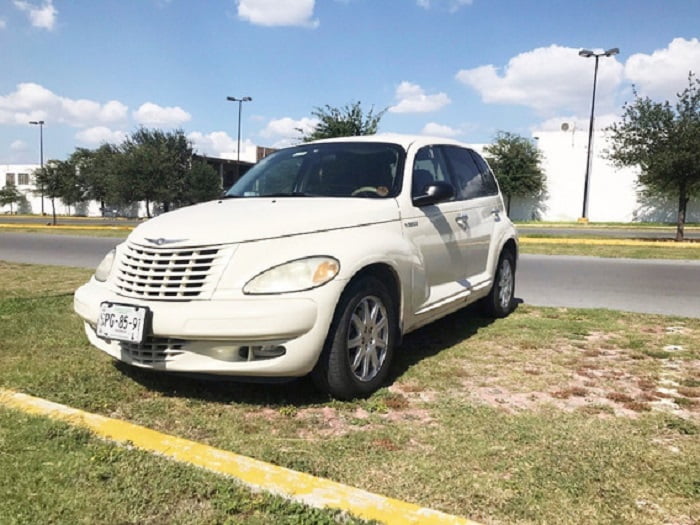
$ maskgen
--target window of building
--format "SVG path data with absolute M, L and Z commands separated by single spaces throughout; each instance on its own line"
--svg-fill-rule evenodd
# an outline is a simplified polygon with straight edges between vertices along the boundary
M 6 176 L 5 184 L 8 185 L 15 185 L 15 174 L 13 173 L 7 173 Z
M 29 179 L 29 174 L 27 173 L 22 173 L 18 174 L 18 185 L 28 185 L 30 184 Z

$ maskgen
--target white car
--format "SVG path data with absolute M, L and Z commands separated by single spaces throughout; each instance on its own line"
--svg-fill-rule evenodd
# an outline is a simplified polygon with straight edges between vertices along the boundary
M 318 141 L 277 151 L 257 164 L 232 186 L 224 198 L 168 212 L 141 225 L 101 262 L 90 281 L 75 291 L 74 305 L 91 343 L 116 359 L 137 367 L 170 372 L 279 379 L 311 375 L 317 385 L 336 398 L 345 399 L 369 395 L 381 386 L 403 335 L 480 299 L 488 314 L 499 317 L 512 312 L 518 244 L 516 230 L 506 215 L 498 185 L 486 162 L 468 146 L 445 139 L 391 135 L 377 135 Z

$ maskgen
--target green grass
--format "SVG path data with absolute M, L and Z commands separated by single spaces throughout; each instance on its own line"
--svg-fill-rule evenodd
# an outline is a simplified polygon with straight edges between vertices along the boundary
M 700 410 L 697 387 L 700 382 L 700 320 L 595 310 L 519 307 L 511 317 L 493 322 L 467 309 L 406 336 L 394 364 L 391 384 L 366 400 L 339 403 L 317 393 L 306 379 L 283 385 L 209 382 L 151 373 L 116 364 L 86 342 L 66 291 L 88 277 L 88 271 L 0 263 L 0 385 L 89 411 L 123 419 L 194 440 L 415 503 L 490 523 L 691 523 L 700 513 Z M 0 487 L 12 497 L 0 497 L 0 515 L 33 516 L 42 507 L 59 522 L 100 521 L 100 516 L 77 500 L 102 501 L 113 521 L 175 522 L 220 521 L 213 513 L 231 497 L 233 507 L 252 505 L 247 496 L 232 495 L 230 484 L 214 477 L 192 481 L 200 472 L 101 443 L 83 432 L 12 413 L 0 414 Z M 139 494 L 138 479 L 149 479 L 144 498 L 135 502 L 132 519 L 128 496 L 105 495 L 99 476 L 106 468 L 112 484 L 131 495 Z M 44 475 L 42 465 L 63 454 L 39 455 L 39 449 L 62 450 L 82 458 Z M 158 514 L 181 499 L 204 507 L 200 516 Z M 94 480 L 59 493 L 52 485 L 56 477 Z M 82 463 L 84 457 L 118 456 L 118 468 L 105 461 Z M 32 431 L 36 424 L 70 436 L 53 441 L 50 430 Z M 261 514 L 276 515 L 276 504 L 262 502 Z M 142 504 L 152 491 L 154 501 L 174 503 L 150 506 Z M 33 465 L 26 474 L 11 465 Z M 22 477 L 19 482 L 9 482 L 9 475 Z M 246 514 L 230 518 L 247 522 Z
M 55 523 L 158 523 L 181 524 L 244 523 L 269 524 L 308 524 L 359 523 L 344 516 L 339 512 L 314 509 L 266 494 L 253 493 L 232 480 L 139 451 L 118 447 L 95 438 L 88 431 L 46 419 L 0 408 L 0 520 L 4 524 Z
M 673 247 L 672 243 L 661 243 L 657 246 L 626 246 L 611 244 L 610 245 L 565 243 L 554 243 L 521 242 L 520 247 L 521 253 L 549 255 L 561 255 L 588 256 L 612 258 L 655 259 L 700 260 L 700 243 L 697 243 L 697 247 Z

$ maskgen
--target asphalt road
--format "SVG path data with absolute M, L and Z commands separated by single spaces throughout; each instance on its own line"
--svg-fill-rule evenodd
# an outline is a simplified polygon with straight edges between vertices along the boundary
M 522 255 L 517 274 L 516 296 L 529 305 L 600 308 L 647 313 L 668 314 L 700 318 L 700 261 L 641 260 L 562 256 Z M 16 262 L 73 266 L 95 268 L 104 254 L 122 240 L 115 238 L 107 238 L 11 233 L 0 232 L 0 259 Z

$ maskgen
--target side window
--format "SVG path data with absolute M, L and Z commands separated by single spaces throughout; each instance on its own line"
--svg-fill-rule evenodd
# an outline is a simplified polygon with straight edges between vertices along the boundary
M 479 168 L 476 163 L 469 150 L 458 146 L 442 146 L 445 153 L 455 186 L 455 191 L 457 199 L 462 200 L 470 199 L 482 196 L 486 194 L 484 185 Z
M 420 149 L 417 153 L 414 161 L 412 177 L 412 196 L 416 196 L 422 193 L 423 189 L 428 185 L 438 181 L 450 182 L 443 156 L 438 148 L 428 146 Z
M 498 186 L 494 175 L 486 162 L 480 155 L 473 151 L 471 153 L 476 163 L 482 178 L 484 186 L 484 196 L 497 195 L 498 193 Z

